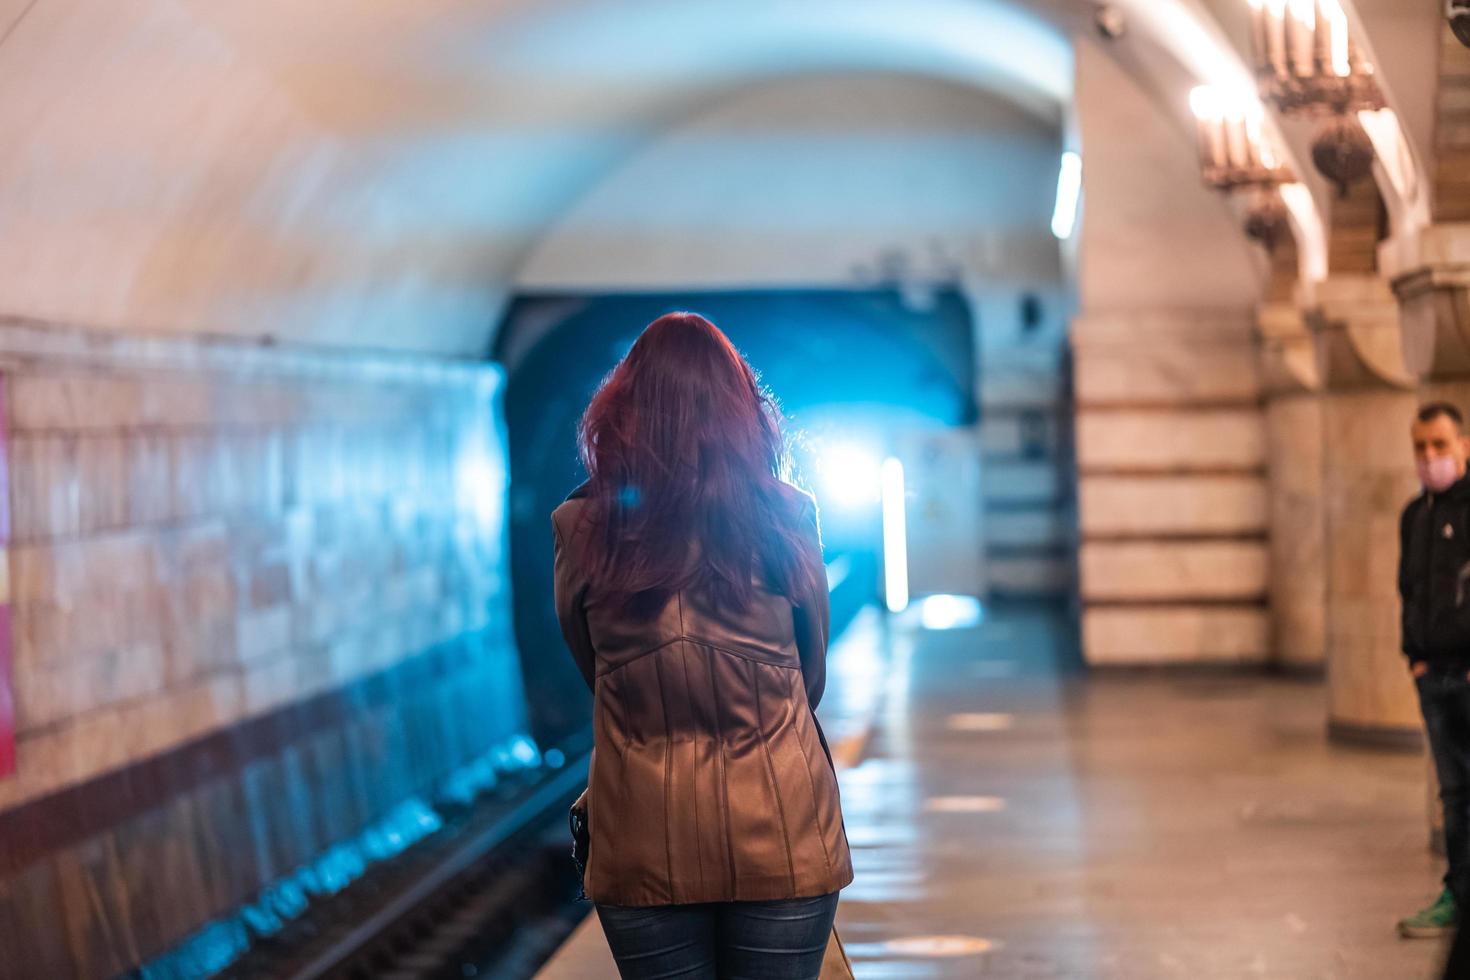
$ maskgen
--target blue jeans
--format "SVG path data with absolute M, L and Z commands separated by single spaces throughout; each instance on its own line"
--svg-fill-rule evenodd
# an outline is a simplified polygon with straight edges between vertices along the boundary
M 606 938 L 624 980 L 817 980 L 838 904 L 837 892 L 825 896 L 766 902 L 734 902 L 644 907 L 596 906 Z
M 1431 668 L 1424 676 L 1415 680 L 1440 789 L 1448 863 L 1445 884 L 1454 896 L 1459 908 L 1470 908 L 1470 682 L 1460 670 L 1448 673 Z

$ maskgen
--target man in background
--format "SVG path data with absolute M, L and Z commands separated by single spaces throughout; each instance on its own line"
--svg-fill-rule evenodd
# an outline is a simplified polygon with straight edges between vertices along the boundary
M 1418 694 L 1440 787 L 1448 861 L 1444 890 L 1432 904 L 1398 923 L 1401 936 L 1416 938 L 1441 936 L 1457 926 L 1460 909 L 1470 907 L 1470 480 L 1465 479 L 1470 448 L 1460 410 L 1446 403 L 1432 403 L 1421 408 L 1410 430 L 1417 473 L 1423 489 L 1406 507 L 1401 518 L 1399 588 L 1402 601 L 1402 645 Z

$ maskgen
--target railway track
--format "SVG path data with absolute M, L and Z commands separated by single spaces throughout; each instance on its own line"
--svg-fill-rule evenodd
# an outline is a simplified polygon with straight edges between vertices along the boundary
M 588 757 L 584 755 L 537 783 L 501 785 L 457 824 L 376 869 L 274 934 L 258 941 L 252 950 L 219 976 L 232 980 L 460 980 L 467 977 L 528 978 L 584 916 L 589 906 L 578 902 L 565 811 L 585 786 Z

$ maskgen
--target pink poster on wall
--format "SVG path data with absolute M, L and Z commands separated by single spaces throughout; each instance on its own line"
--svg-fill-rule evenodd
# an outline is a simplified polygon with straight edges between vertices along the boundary
M 8 389 L 5 376 L 0 375 L 0 779 L 15 771 L 15 721 L 12 678 L 12 663 L 9 544 L 11 535 L 9 482 L 8 477 Z

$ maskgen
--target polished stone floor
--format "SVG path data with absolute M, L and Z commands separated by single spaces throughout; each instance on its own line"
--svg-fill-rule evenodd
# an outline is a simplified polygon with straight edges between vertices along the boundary
M 839 928 L 860 980 L 884 978 L 1269 978 L 1393 980 L 1436 976 L 1439 943 L 1397 939 L 1393 922 L 1437 891 L 1437 861 L 1428 853 L 1424 759 L 1328 745 L 1321 684 L 1249 675 L 1081 674 L 1069 669 L 1074 642 L 1057 607 L 1025 605 L 990 608 L 977 628 L 937 631 L 921 629 L 916 614 L 883 629 L 876 614 L 862 616 L 833 650 L 833 683 L 822 713 L 842 764 L 843 805 L 858 876 L 841 901 Z M 593 916 L 539 976 L 553 980 L 616 977 Z

